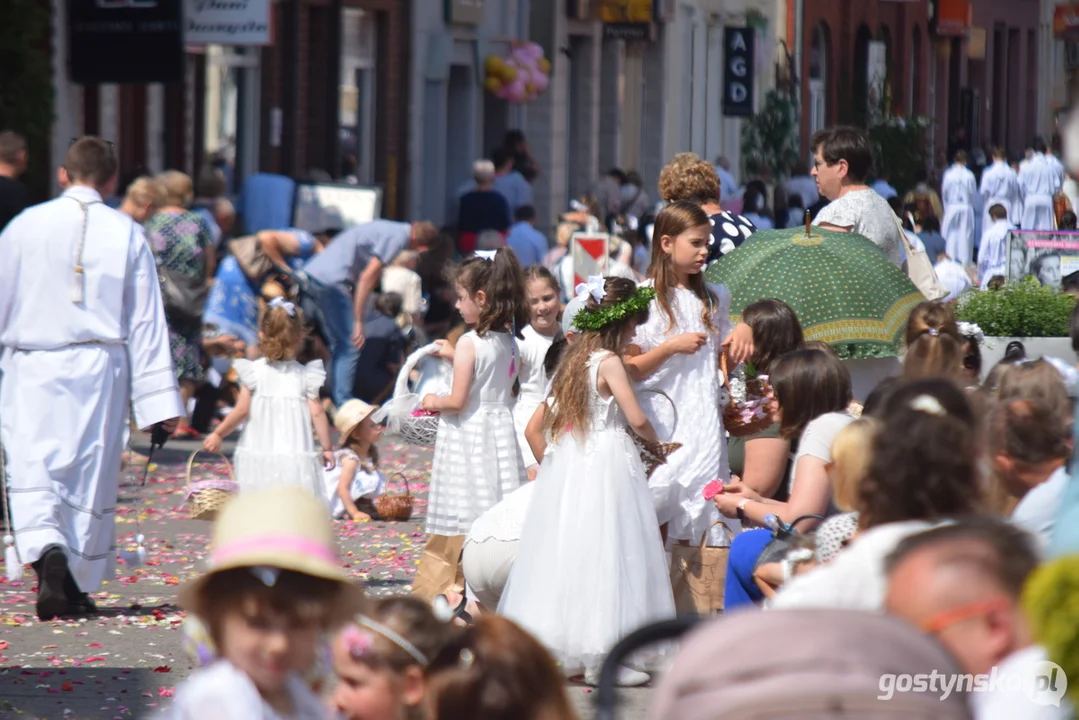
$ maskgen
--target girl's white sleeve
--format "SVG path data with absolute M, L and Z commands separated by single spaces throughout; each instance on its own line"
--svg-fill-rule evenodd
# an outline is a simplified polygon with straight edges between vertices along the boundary
M 722 284 L 713 284 L 709 283 L 708 287 L 716 296 L 718 300 L 718 305 L 714 312 L 712 317 L 717 329 L 717 333 L 721 341 L 725 340 L 732 331 L 735 325 L 731 317 L 732 296 L 728 288 Z
M 317 359 L 308 363 L 304 366 L 305 372 L 304 386 L 306 397 L 310 399 L 318 399 L 320 390 L 325 383 L 327 375 L 322 359 Z
M 254 361 L 243 359 L 236 359 L 232 361 L 232 366 L 237 372 L 241 384 L 254 392 L 257 388 L 258 369 L 258 361 Z

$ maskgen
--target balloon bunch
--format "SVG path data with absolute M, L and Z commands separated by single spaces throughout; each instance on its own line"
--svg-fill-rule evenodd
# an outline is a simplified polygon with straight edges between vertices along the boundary
M 509 54 L 503 57 L 492 55 L 487 58 L 485 64 L 486 75 L 485 86 L 493 95 L 514 103 L 523 103 L 533 99 L 548 88 L 551 64 L 544 56 L 542 47 L 535 43 L 514 43 Z

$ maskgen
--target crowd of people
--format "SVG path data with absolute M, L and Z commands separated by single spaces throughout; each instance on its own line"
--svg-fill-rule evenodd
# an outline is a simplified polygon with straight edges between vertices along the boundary
M 1030 579 L 1059 568 L 1051 559 L 1077 551 L 1067 522 L 1076 368 L 1057 358 L 1027 358 L 1021 346 L 983 373 L 980 330 L 955 321 L 951 295 L 917 305 L 906 322 L 902 362 L 863 399 L 854 393 L 850 365 L 825 343 L 807 341 L 796 311 L 775 297 L 734 308 L 729 288 L 705 281 L 708 265 L 748 244 L 758 229 L 789 225 L 768 215 L 764 182 L 750 181 L 736 204 L 723 196 L 732 173 L 691 154 L 676 155 L 660 175 L 654 207 L 636 174 L 613 171 L 558 219 L 558 243 L 536 230 L 528 183 L 540 171 L 519 134 L 474 167 L 475 185 L 463 190 L 456 230 L 383 219 L 319 235 L 288 227 L 232 231 L 233 213 L 212 173 L 197 184 L 177 171 L 132 182 L 115 205 L 117 165 L 110 144 L 93 137 L 73 142 L 59 171 L 62 196 L 18 213 L 0 235 L 0 440 L 4 445 L 8 573 L 30 564 L 39 578 L 38 617 L 94 615 L 93 594 L 116 570 L 115 512 L 121 463 L 131 423 L 155 435 L 201 435 L 209 452 L 241 430 L 234 458 L 238 491 L 215 521 L 207 568 L 180 593 L 206 665 L 177 691 L 176 717 L 322 718 L 333 710 L 347 718 L 574 718 L 564 681 L 597 685 L 611 647 L 633 630 L 684 613 L 671 559 L 700 548 L 699 570 L 724 587 L 701 612 L 730 615 L 703 627 L 680 648 L 658 645 L 621 661 L 614 682 L 628 687 L 659 681 L 654 717 L 687 717 L 706 668 L 729 667 L 733 639 L 750 616 L 763 641 L 826 610 L 832 625 L 862 628 L 862 645 L 903 640 L 905 672 L 1021 675 L 1028 684 L 957 695 L 945 711 L 957 717 L 1071 718 L 1071 705 L 1045 703 L 1034 675 L 1049 659 L 1073 669 L 1044 611 L 1022 597 Z M 964 268 L 950 230 L 972 219 L 949 211 L 952 183 L 970 184 L 960 169 L 945 178 L 943 226 L 920 208 L 916 186 L 907 223 L 886 179 L 870 183 L 873 154 L 864 132 L 839 126 L 813 136 L 812 188 L 794 178 L 800 208 L 821 229 L 859 234 L 900 268 L 916 246 Z M 367 523 L 386 484 L 377 449 L 386 418 L 436 426 L 423 551 L 410 597 L 373 600 L 340 569 L 332 517 Z M 729 370 L 741 366 L 764 387 L 765 422 L 743 434 L 728 423 Z M 610 229 L 608 274 L 574 282 L 572 232 Z M 421 346 L 428 357 L 403 376 L 416 402 L 386 405 L 407 355 Z M 886 691 L 875 685 L 816 688 L 825 708 L 858 691 L 863 702 Z M 799 649 L 806 664 L 830 662 L 834 642 Z M 319 668 L 319 641 L 332 637 L 331 683 Z M 1009 217 L 994 201 L 987 234 Z M 192 426 L 201 402 L 209 406 L 205 432 Z M 0 162 L 18 165 L 0 137 Z M 738 703 L 739 687 L 717 683 Z

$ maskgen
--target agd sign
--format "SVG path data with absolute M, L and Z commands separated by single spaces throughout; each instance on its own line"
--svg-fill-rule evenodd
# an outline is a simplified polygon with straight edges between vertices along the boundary
M 754 115 L 754 51 L 755 29 L 747 27 L 724 27 L 724 74 L 723 115 L 730 117 L 747 117 Z

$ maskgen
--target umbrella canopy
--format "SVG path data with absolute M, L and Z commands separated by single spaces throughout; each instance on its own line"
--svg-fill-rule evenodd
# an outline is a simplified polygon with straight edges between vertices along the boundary
M 901 270 L 893 265 L 875 244 L 860 234 L 822 230 L 815 227 L 808 233 L 802 228 L 755 232 L 740 246 L 708 267 L 705 274 L 709 282 L 725 284 L 732 294 L 732 318 L 739 322 L 742 309 L 761 298 L 776 298 L 789 304 L 797 313 L 807 340 L 825 341 L 843 358 L 891 357 L 899 354 L 904 326 L 912 309 L 926 299 Z

